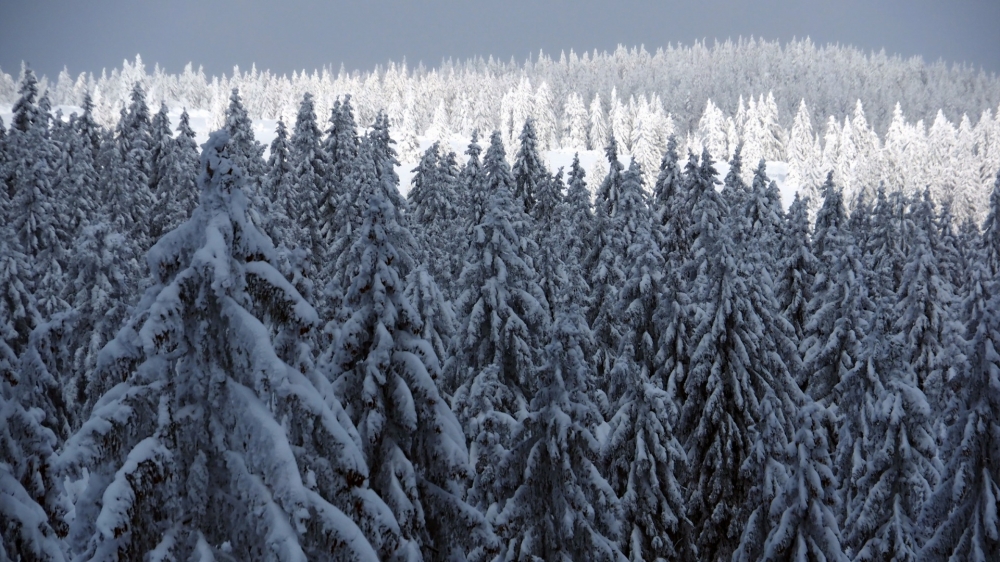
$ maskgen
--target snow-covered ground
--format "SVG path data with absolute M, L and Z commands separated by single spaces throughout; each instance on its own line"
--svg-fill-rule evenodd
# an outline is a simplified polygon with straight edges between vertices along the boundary
M 545 152 L 543 156 L 550 170 L 554 171 L 563 166 L 568 173 L 574 154 L 578 153 L 581 165 L 588 175 L 587 180 L 592 189 L 599 183 L 600 179 L 595 181 L 591 173 L 599 163 L 604 161 L 603 151 L 593 150 L 574 150 L 567 147 Z M 783 206 L 787 209 L 795 195 L 796 187 L 784 184 L 789 169 L 785 162 L 768 162 L 768 176 L 777 183 L 782 195 Z M 212 118 L 209 110 L 189 110 L 189 120 L 199 145 L 206 141 L 212 129 Z M 277 120 L 267 119 L 253 120 L 253 131 L 257 140 L 268 147 L 276 135 Z M 413 172 L 417 165 L 417 161 L 405 161 L 396 169 L 400 179 L 400 190 L 405 196 L 410 189 Z M 457 154 L 459 163 L 464 163 L 464 154 L 470 139 L 453 136 L 450 140 L 448 148 Z M 52 112 L 61 111 L 64 120 L 72 113 L 82 113 L 82 109 L 74 106 L 55 106 Z M 6 127 L 10 125 L 12 117 L 12 109 L 10 105 L 0 105 L 0 115 Z M 183 109 L 178 105 L 170 108 L 169 115 L 171 124 L 175 127 L 179 120 Z M 421 151 L 426 150 L 434 141 L 434 137 L 418 137 Z M 728 172 L 729 166 L 724 162 L 717 162 L 720 182 Z M 623 155 L 621 162 L 626 166 L 630 165 L 630 156 Z M 484 151 L 488 143 L 488 139 L 479 139 Z M 291 129 L 293 125 L 288 122 L 287 126 Z M 606 164 L 601 165 L 606 170 Z

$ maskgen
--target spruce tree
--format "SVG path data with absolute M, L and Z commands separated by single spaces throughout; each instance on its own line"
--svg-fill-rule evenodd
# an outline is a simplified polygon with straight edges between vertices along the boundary
M 575 152 L 567 182 L 567 191 L 563 200 L 567 207 L 566 226 L 569 230 L 566 232 L 565 241 L 576 259 L 582 275 L 582 263 L 586 253 L 586 239 L 594 217 L 591 201 L 591 195 L 586 183 L 586 173 L 579 161 L 579 154 Z M 589 303 L 583 306 L 586 311 Z
M 0 560 L 32 560 L 60 562 L 66 559 L 61 538 L 65 533 L 64 514 L 58 501 L 58 476 L 53 462 L 58 444 L 55 434 L 41 422 L 45 412 L 21 401 L 50 389 L 33 385 L 37 381 L 26 379 L 15 367 L 13 353 L 0 338 L 0 458 L 5 459 L 0 464 Z
M 64 375 L 65 392 L 69 393 L 77 403 L 91 405 L 100 396 L 87 396 L 88 376 L 96 370 L 99 353 L 128 318 L 139 292 L 140 268 L 134 248 L 123 235 L 114 231 L 107 222 L 99 222 L 85 228 L 73 247 L 72 256 L 67 267 L 67 283 L 62 296 L 78 317 L 76 324 L 76 338 L 69 350 L 72 356 L 72 366 Z
M 975 263 L 965 307 L 969 318 L 965 337 L 968 341 L 967 368 L 960 371 L 952 382 L 955 395 L 948 408 L 947 417 L 951 420 L 943 456 L 946 460 L 941 480 L 930 499 L 923 505 L 923 523 L 934 531 L 919 555 L 925 560 L 991 560 L 1000 557 L 1000 524 L 997 514 L 997 497 L 1000 492 L 1000 464 L 998 440 L 1000 433 L 1000 361 L 997 351 L 1000 346 L 1000 286 L 991 270 L 992 261 Z M 997 230 L 996 210 L 1000 189 L 995 189 L 992 199 L 991 221 L 987 221 L 987 234 L 984 238 L 987 255 L 999 253 L 998 238 L 991 234 Z
M 371 472 L 371 488 L 387 502 L 400 526 L 402 542 L 396 551 L 382 551 L 382 556 L 415 559 L 447 559 L 467 552 L 491 537 L 482 516 L 463 501 L 466 480 L 470 474 L 464 436 L 457 420 L 440 395 L 436 382 L 441 365 L 431 343 L 422 337 L 423 321 L 405 293 L 404 276 L 414 268 L 412 235 L 398 223 L 398 212 L 377 190 L 369 196 L 370 207 L 349 253 L 359 261 L 345 296 L 346 319 L 333 346 L 325 354 L 322 367 L 359 432 L 363 452 Z
M 347 182 L 355 159 L 359 151 L 360 141 L 350 101 L 350 95 L 345 95 L 343 101 L 337 100 L 331 111 L 330 126 L 326 131 L 326 136 L 321 146 L 327 162 L 324 189 L 320 198 L 318 212 L 323 221 L 322 228 L 322 235 L 327 245 L 334 244 L 339 234 L 340 225 L 336 224 L 336 218 L 343 215 L 342 206 L 355 206 L 360 203 L 351 199 L 355 192 Z
M 225 130 L 230 134 L 230 146 L 231 158 L 236 166 L 244 171 L 248 196 L 254 201 L 258 197 L 264 170 L 263 154 L 265 147 L 254 138 L 252 122 L 240 96 L 239 89 L 235 87 L 230 91 L 229 104 L 225 112 Z
M 761 269 L 761 258 L 749 255 L 740 260 L 730 232 L 724 226 L 728 210 L 720 194 L 710 188 L 714 177 L 711 156 L 704 152 L 696 183 L 705 185 L 694 211 L 692 260 L 688 265 L 694 274 L 691 314 L 692 330 L 689 368 L 684 379 L 678 432 L 688 454 L 689 466 L 701 468 L 688 476 L 686 506 L 695 530 L 694 542 L 702 559 L 729 558 L 737 549 L 750 555 L 760 547 L 767 521 L 757 511 L 769 502 L 782 478 L 772 467 L 786 444 L 791 414 L 800 397 L 779 351 L 787 347 L 787 328 L 776 312 L 776 306 Z
M 28 257 L 9 241 L 13 239 L 8 228 L 0 227 L 0 272 L 0 323 L 0 332 L 5 350 L 4 354 L 9 360 L 8 369 L 15 369 L 16 359 L 27 344 L 30 333 L 43 319 L 37 309 L 35 296 L 30 289 L 30 276 L 31 272 Z
M 778 301 L 779 309 L 786 320 L 791 324 L 796 341 L 801 342 L 805 337 L 805 328 L 809 319 L 808 306 L 812 296 L 812 286 L 818 266 L 816 258 L 812 252 L 809 230 L 808 201 L 796 195 L 787 214 L 782 232 L 780 254 L 776 277 L 775 295 Z
M 601 184 L 595 204 L 594 225 L 589 234 L 590 254 L 585 263 L 585 269 L 591 289 L 591 307 L 588 313 L 588 320 L 595 336 L 597 347 L 595 351 L 596 377 L 606 391 L 608 387 L 608 377 L 618 353 L 622 335 L 621 317 L 618 308 L 618 296 L 627 274 L 624 260 L 631 240 L 627 232 L 621 231 L 633 217 L 622 216 L 619 211 L 622 198 L 623 168 L 617 157 L 617 143 L 612 136 L 605 151 L 609 165 L 609 172 Z
M 615 491 L 622 497 L 625 525 L 622 547 L 631 559 L 683 559 L 694 556 L 696 552 L 677 474 L 685 469 L 685 455 L 671 428 L 676 409 L 671 397 L 651 378 L 659 364 L 657 354 L 663 326 L 658 314 L 666 304 L 667 278 L 663 273 L 664 261 L 650 228 L 652 220 L 641 185 L 641 172 L 636 161 L 623 176 L 620 207 L 622 235 L 632 239 L 626 251 L 627 276 L 619 294 L 617 308 L 624 313 L 622 337 L 615 362 L 610 372 L 612 395 L 617 410 L 609 423 L 610 429 L 605 454 L 609 467 L 609 478 Z
M 666 149 L 661 160 L 656 182 L 653 188 L 652 205 L 656 226 L 654 233 L 660 246 L 661 255 L 674 267 L 680 265 L 686 222 L 690 217 L 683 214 L 682 203 L 684 199 L 683 174 L 679 165 L 676 137 L 672 135 L 668 140 Z
M 767 538 L 762 560 L 822 560 L 830 562 L 848 562 L 841 545 L 835 509 L 837 505 L 836 480 L 830 453 L 835 416 L 826 407 L 810 401 L 803 405 L 796 418 L 794 440 L 788 445 L 787 460 L 789 467 L 788 479 L 780 494 L 771 505 L 771 514 L 778 521 Z
M 861 342 L 866 335 L 874 306 L 868 291 L 869 271 L 862 260 L 859 250 L 844 227 L 845 220 L 841 194 L 833 185 L 829 175 L 824 188 L 825 200 L 817 215 L 817 223 L 813 238 L 813 248 L 820 263 L 812 288 L 813 296 L 809 303 L 809 319 L 804 328 L 806 338 L 800 341 L 803 369 L 799 383 L 801 387 L 813 400 L 828 405 L 835 402 L 834 389 L 857 359 Z
M 327 167 L 326 156 L 321 147 L 321 134 L 316 122 L 313 97 L 307 92 L 300 103 L 290 144 L 289 158 L 292 168 L 292 177 L 295 184 L 296 198 L 295 212 L 292 216 L 300 223 L 303 237 L 301 244 L 308 254 L 308 260 L 314 273 L 320 270 L 327 256 L 327 247 L 322 234 L 323 218 L 319 213 L 325 186 Z
M 742 155 L 742 144 L 736 147 L 729 162 L 729 170 L 723 182 L 722 195 L 728 206 L 732 209 L 741 209 L 744 205 L 748 195 L 749 188 L 743 180 Z
M 150 289 L 117 336 L 101 353 L 92 387 L 101 394 L 89 419 L 66 443 L 57 461 L 61 473 L 77 477 L 84 468 L 91 475 L 75 506 L 76 515 L 69 540 L 72 551 L 82 559 L 141 558 L 154 553 L 189 559 L 196 551 L 223 557 L 284 560 L 325 559 L 373 560 L 398 540 L 399 530 L 390 511 L 367 486 L 368 469 L 357 443 L 359 437 L 325 382 L 311 373 L 298 372 L 276 356 L 269 331 L 287 326 L 302 334 L 318 323 L 315 312 L 274 268 L 275 253 L 270 241 L 247 220 L 243 174 L 228 157 L 228 134 L 219 130 L 204 144 L 200 165 L 201 203 L 190 220 L 162 238 L 147 255 L 152 276 Z
M 512 171 L 514 183 L 514 199 L 522 203 L 524 212 L 531 213 L 549 175 L 540 155 L 536 135 L 534 119 L 529 119 L 525 122 L 519 138 L 519 146 L 515 156 Z
M 109 191 L 103 213 L 113 218 L 115 226 L 123 233 L 129 235 L 137 246 L 144 250 L 152 244 L 149 228 L 149 215 L 153 201 L 153 194 L 150 187 L 152 172 L 152 159 L 150 150 L 152 145 L 149 112 L 141 85 L 137 83 L 131 91 L 128 110 L 123 109 L 115 133 L 113 144 L 108 147 L 108 162 L 103 166 Z
M 96 157 L 97 150 L 95 146 L 96 128 L 89 113 L 90 109 L 86 108 L 83 117 L 71 116 L 70 128 L 71 132 L 64 141 L 62 149 L 63 159 L 58 174 L 59 184 L 55 191 L 69 195 L 68 199 L 75 203 L 68 210 L 71 218 L 70 224 L 66 229 L 74 239 L 79 234 L 81 229 L 95 220 L 101 204 L 101 186 Z
M 538 376 L 538 391 L 532 400 L 516 437 L 518 444 L 503 461 L 501 467 L 510 492 L 493 522 L 498 533 L 505 541 L 497 560 L 548 560 L 559 561 L 588 560 L 619 561 L 624 559 L 616 542 L 621 530 L 619 501 L 614 491 L 601 474 L 600 444 L 592 429 L 601 419 L 600 413 L 589 397 L 586 390 L 592 368 L 584 352 L 590 335 L 581 307 L 570 298 L 568 291 L 559 291 L 562 297 L 554 304 L 557 310 Z
M 894 330 L 903 345 L 903 361 L 913 369 L 916 377 L 915 383 L 931 402 L 935 411 L 942 411 L 946 400 L 947 384 L 962 367 L 963 357 L 960 340 L 961 325 L 952 318 L 956 307 L 954 291 L 940 267 L 935 247 L 940 245 L 931 202 L 927 193 L 923 199 L 915 204 L 914 221 L 917 227 L 899 288 L 896 306 Z
M 188 219 L 198 203 L 197 175 L 199 155 L 194 132 L 191 128 L 189 115 L 186 110 L 181 114 L 177 128 L 177 137 L 172 137 L 164 149 L 161 174 L 155 195 L 155 203 L 150 216 L 150 235 L 154 240 L 175 228 Z
M 298 199 L 291 158 L 291 150 L 287 128 L 283 121 L 279 120 L 276 126 L 276 134 L 269 147 L 269 155 L 262 181 L 262 190 L 265 200 L 269 202 L 268 216 L 269 222 L 269 233 L 273 239 L 283 241 L 287 246 L 296 247 L 303 242 L 304 236 L 299 226 L 293 219 L 298 216 L 297 211 Z
M 904 340 L 893 340 L 877 326 L 865 337 L 859 359 L 838 386 L 839 404 L 844 417 L 839 438 L 837 461 L 843 479 L 842 492 L 845 509 L 843 544 L 852 552 L 854 560 L 918 560 L 925 533 L 919 522 L 920 511 L 938 478 L 937 447 L 930 405 L 919 387 L 914 367 L 907 364 L 907 349 Z
M 509 184 L 495 177 L 496 184 L 486 201 L 482 218 L 470 231 L 470 246 L 465 255 L 465 265 L 458 283 L 461 292 L 455 306 L 458 328 L 453 343 L 452 360 L 448 367 L 446 388 L 454 388 L 453 407 L 464 427 L 475 472 L 467 501 L 484 512 L 498 500 L 498 464 L 514 444 L 514 435 L 521 421 L 526 417 L 529 403 L 538 387 L 536 376 L 549 314 L 529 253 L 531 245 L 523 239 L 515 225 L 517 215 L 524 215 L 513 199 Z M 484 170 L 503 172 L 502 145 L 494 142 L 484 164 Z M 499 142 L 499 134 L 493 134 L 493 139 Z

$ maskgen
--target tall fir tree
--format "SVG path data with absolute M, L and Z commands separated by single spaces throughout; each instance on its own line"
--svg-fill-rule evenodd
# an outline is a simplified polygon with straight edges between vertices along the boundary
M 458 283 L 462 291 L 455 305 L 458 326 L 445 388 L 455 388 L 453 407 L 464 427 L 475 472 L 467 501 L 484 512 L 498 500 L 498 464 L 513 445 L 514 434 L 527 414 L 529 403 L 538 388 L 536 376 L 547 327 L 548 307 L 530 257 L 533 246 L 521 236 L 515 224 L 523 213 L 513 199 L 510 183 L 503 180 L 502 146 L 495 132 L 483 169 L 501 176 L 485 179 L 493 184 L 481 219 L 470 231 L 471 242 L 465 256 L 465 265 Z
M 1000 393 L 1000 358 L 997 351 L 1000 347 L 1000 284 L 996 276 L 996 256 L 1000 255 L 1000 183 L 998 179 L 991 197 L 991 208 L 985 223 L 980 260 L 973 261 L 967 283 L 963 312 L 966 318 L 967 364 L 950 382 L 954 393 L 946 411 L 949 425 L 942 456 L 945 460 L 941 481 L 923 507 L 922 520 L 925 527 L 934 530 L 920 554 L 926 560 L 989 560 L 1000 556 L 1000 520 L 997 515 L 997 497 L 1000 492 L 1000 477 L 997 441 L 1000 434 Z
M 494 522 L 499 535 L 506 540 L 497 560 L 552 560 L 557 561 L 588 560 L 619 561 L 624 559 L 616 542 L 621 529 L 618 496 L 601 474 L 600 442 L 592 429 L 601 419 L 600 413 L 586 392 L 591 368 L 584 351 L 591 336 L 580 306 L 572 299 L 570 291 L 558 291 L 562 296 L 554 305 L 556 313 L 538 374 L 538 391 L 532 400 L 516 438 L 519 443 L 503 461 L 502 469 L 507 472 L 507 498 Z
M 907 364 L 907 350 L 902 340 L 894 340 L 879 326 L 874 326 L 863 342 L 861 354 L 854 366 L 839 384 L 840 406 L 845 418 L 840 432 L 837 459 L 842 477 L 842 495 L 845 509 L 843 541 L 855 560 L 917 560 L 926 534 L 919 523 L 920 511 L 937 480 L 939 467 L 931 408 L 919 386 L 913 366 Z
M 514 199 L 522 203 L 524 212 L 531 213 L 544 186 L 548 180 L 549 174 L 542 160 L 539 150 L 534 119 L 528 119 L 524 124 L 519 139 L 519 146 L 515 156 L 512 171 L 514 183 Z
M 322 232 L 323 218 L 320 214 L 320 206 L 325 188 L 325 181 L 327 170 L 327 161 L 321 145 L 321 133 L 316 122 L 315 105 L 312 95 L 307 93 L 303 96 L 297 115 L 293 133 L 290 139 L 289 157 L 296 194 L 295 216 L 301 225 L 302 237 L 301 244 L 308 254 L 308 261 L 313 272 L 318 272 L 326 260 L 328 245 L 324 240 Z
M 812 297 L 812 287 L 818 266 L 817 260 L 812 251 L 809 229 L 808 202 L 796 195 L 787 214 L 782 232 L 780 254 L 777 272 L 775 293 L 779 308 L 785 318 L 791 325 L 797 341 L 801 342 L 805 336 L 805 328 L 809 319 L 808 307 Z
M 800 410 L 796 418 L 794 438 L 788 447 L 787 460 L 789 467 L 788 479 L 780 494 L 771 505 L 771 515 L 777 519 L 777 523 L 768 535 L 762 560 L 822 560 L 830 562 L 848 562 L 842 548 L 835 510 L 837 505 L 836 481 L 831 458 L 832 435 L 836 417 L 830 410 L 814 402 L 807 402 Z
M 452 559 L 490 541 L 490 532 L 482 515 L 464 502 L 465 482 L 470 474 L 464 436 L 457 419 L 440 395 L 436 381 L 440 365 L 431 342 L 422 337 L 422 318 L 405 293 L 404 278 L 415 266 L 411 252 L 416 245 L 410 232 L 399 224 L 398 211 L 376 190 L 368 197 L 370 206 L 350 252 L 359 262 L 345 297 L 346 320 L 334 345 L 325 353 L 324 370 L 360 434 L 363 453 L 371 471 L 371 486 L 388 504 L 399 523 L 404 542 L 397 552 L 384 551 L 382 556 L 413 560 L 426 559 Z
M 150 236 L 156 239 L 180 225 L 190 217 L 198 203 L 198 195 L 197 175 L 199 155 L 194 132 L 191 127 L 189 115 L 186 110 L 181 114 L 177 128 L 177 136 L 171 138 L 164 151 L 161 174 L 155 194 L 155 203 L 150 216 Z
M 202 552 L 212 556 L 283 560 L 328 559 L 377 560 L 376 553 L 399 539 L 399 528 L 385 504 L 367 487 L 368 473 L 355 431 L 328 387 L 315 374 L 298 372 L 276 356 L 269 331 L 288 326 L 303 334 L 318 322 L 315 312 L 274 268 L 275 253 L 270 241 L 247 220 L 243 175 L 228 157 L 228 134 L 219 130 L 203 147 L 200 165 L 201 204 L 190 220 L 158 241 L 147 257 L 152 275 L 151 287 L 116 338 L 102 351 L 93 387 L 101 393 L 90 417 L 61 450 L 57 465 L 62 474 L 77 475 L 85 469 L 91 474 L 77 501 L 68 544 L 80 559 L 141 558 L 152 554 L 188 558 Z

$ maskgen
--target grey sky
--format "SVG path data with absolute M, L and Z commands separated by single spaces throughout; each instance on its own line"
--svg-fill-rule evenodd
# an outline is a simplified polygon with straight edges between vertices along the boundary
M 557 57 L 560 50 L 612 50 L 617 44 L 644 45 L 650 50 L 666 44 L 753 36 L 780 40 L 809 36 L 818 44 L 839 43 L 908 56 L 919 55 L 930 61 L 966 62 L 1000 74 L 1000 0 L 756 0 L 749 2 L 690 0 L 682 2 L 619 0 L 611 2 L 587 0 L 417 1 L 386 0 L 325 2 L 300 0 L 237 1 L 233 0 L 173 0 L 166 2 L 91 0 L 0 0 L 0 68 L 15 75 L 23 59 L 39 72 L 53 78 L 65 64 L 72 75 L 118 67 L 139 52 L 150 71 L 155 62 L 172 72 L 180 71 L 187 61 L 203 65 L 208 74 L 229 73 L 234 64 L 248 70 L 251 63 L 281 73 L 343 64 L 349 69 L 368 69 L 392 59 L 436 66 L 445 56 L 461 59 L 480 54 L 521 61 L 543 50 Z

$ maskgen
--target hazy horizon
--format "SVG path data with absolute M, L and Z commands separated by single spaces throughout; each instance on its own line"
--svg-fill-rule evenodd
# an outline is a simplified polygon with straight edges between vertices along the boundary
M 500 61 L 535 59 L 540 50 L 556 58 L 562 52 L 612 51 L 620 44 L 630 48 L 642 45 L 651 52 L 660 47 L 754 37 L 785 44 L 794 38 L 810 38 L 814 43 L 850 45 L 867 53 L 885 50 L 888 54 L 968 65 L 995 74 L 1000 70 L 1000 2 L 962 0 L 944 5 L 932 0 L 866 2 L 861 0 L 831 3 L 799 0 L 775 0 L 748 5 L 721 0 L 674 6 L 637 0 L 536 3 L 523 0 L 471 6 L 465 3 L 441 1 L 426 5 L 384 0 L 349 6 L 333 5 L 305 6 L 308 2 L 292 0 L 278 4 L 217 1 L 207 5 L 191 0 L 181 0 L 165 5 L 136 5 L 107 0 L 84 3 L 54 0 L 25 3 L 0 0 L 0 66 L 5 72 L 16 74 L 23 60 L 39 74 L 54 78 L 65 66 L 72 76 L 116 68 L 139 53 L 150 71 L 156 63 L 169 72 L 178 73 L 189 62 L 211 75 L 230 74 L 233 67 L 267 69 L 279 74 L 325 68 L 365 71 L 392 61 L 436 67 L 443 61 L 492 56 Z

